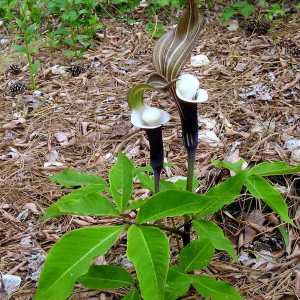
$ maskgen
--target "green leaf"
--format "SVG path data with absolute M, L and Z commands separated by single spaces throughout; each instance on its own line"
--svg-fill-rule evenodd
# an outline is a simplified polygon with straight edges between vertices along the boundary
M 192 284 L 196 289 L 203 297 L 210 298 L 216 300 L 238 300 L 243 299 L 239 294 L 234 287 L 223 281 L 217 281 L 214 279 L 210 277 L 206 276 L 198 276 L 190 275 L 190 278 L 193 280 Z
M 92 174 L 80 173 L 74 171 L 70 169 L 66 169 L 60 173 L 54 175 L 50 177 L 51 182 L 56 182 L 66 187 L 71 188 L 75 186 L 97 184 L 103 185 L 107 186 L 107 182 L 102 179 Z
M 263 162 L 250 169 L 248 175 L 255 175 L 264 176 L 279 175 L 292 174 L 300 172 L 300 164 L 297 166 L 293 168 L 289 166 L 284 162 L 280 161 L 271 163 L 267 162 Z
M 253 196 L 258 199 L 262 199 L 271 209 L 278 213 L 281 219 L 295 226 L 293 222 L 288 215 L 288 208 L 284 200 L 278 191 L 262 178 L 256 175 L 252 175 L 247 178 L 246 185 L 248 189 Z
M 161 179 L 160 182 L 160 191 L 170 190 L 171 189 L 176 190 L 174 189 L 182 190 L 186 190 L 186 179 L 180 179 L 175 182 L 174 182 L 167 180 Z M 147 189 L 148 189 L 154 193 L 154 180 L 149 175 L 141 173 L 137 173 L 137 177 L 141 184 L 142 188 Z M 193 179 L 193 191 L 198 185 L 198 180 L 196 176 L 194 176 Z
M 180 264 L 184 271 L 188 272 L 196 270 L 200 270 L 205 267 L 209 264 L 214 254 L 215 250 L 212 244 L 209 239 L 203 238 L 192 241 L 186 247 L 181 250 L 179 257 Z
M 137 173 L 137 177 L 140 182 L 141 186 L 143 189 L 147 189 L 153 192 L 154 192 L 154 180 L 148 175 L 143 173 L 139 173 L 138 175 Z
M 36 60 L 32 66 L 32 72 L 35 73 L 39 70 L 40 66 L 40 61 L 38 60 Z
M 165 32 L 164 25 L 160 23 L 147 23 L 145 27 L 145 31 L 147 31 L 149 35 L 150 35 L 157 38 L 161 37 Z
M 286 246 L 288 246 L 290 242 L 288 233 L 287 232 L 284 227 L 281 226 L 277 228 L 281 234 L 283 239 Z
M 131 290 L 126 296 L 121 299 L 125 300 L 139 300 L 141 299 L 138 292 L 136 288 L 135 288 Z
M 208 191 L 205 196 L 213 197 L 212 201 L 208 202 L 208 200 L 205 205 L 202 206 L 202 208 L 197 215 L 197 217 L 202 216 L 206 216 L 211 214 L 217 211 L 226 204 L 232 203 L 239 195 L 242 187 L 246 181 L 247 171 L 245 170 L 219 184 Z
M 231 6 L 238 9 L 241 14 L 242 14 L 244 18 L 248 18 L 254 11 L 254 7 L 247 2 L 245 1 L 238 1 L 240 2 L 236 2 Z
M 178 190 L 169 190 L 160 192 L 147 199 L 140 209 L 137 216 L 137 223 L 141 224 L 150 221 L 154 221 L 165 217 L 180 216 L 191 213 L 196 213 L 206 208 L 215 198 L 192 193 L 190 192 Z
M 66 299 L 72 292 L 74 284 L 78 277 L 86 273 L 93 258 L 105 254 L 117 240 L 125 226 L 117 226 L 113 227 L 99 227 L 83 228 L 72 231 L 61 238 L 51 249 L 47 257 L 39 281 L 37 291 L 34 300 L 40 300 L 50 299 L 61 300 Z
M 46 209 L 46 213 L 41 220 L 42 221 L 49 218 L 53 217 L 57 217 L 62 215 L 65 213 L 61 213 L 58 204 L 61 202 L 67 201 L 70 199 L 77 199 L 77 200 L 82 202 L 82 199 L 92 193 L 101 193 L 107 186 L 106 182 L 105 185 L 101 184 L 93 184 L 77 189 L 70 193 L 62 197 L 56 202 Z
M 234 250 L 234 248 L 232 244 L 228 238 L 224 236 L 222 229 L 218 227 L 215 223 L 205 220 L 194 220 L 193 222 L 193 226 L 195 231 L 199 237 L 204 238 L 208 238 L 214 247 L 219 250 L 224 250 L 238 263 L 238 259 Z
M 36 28 L 36 24 L 32 24 L 26 28 L 25 32 L 25 36 L 30 37 L 31 37 L 33 33 Z
M 211 161 L 214 166 L 218 166 L 229 169 L 230 170 L 235 172 L 236 173 L 240 173 L 238 172 L 242 171 L 242 166 L 245 161 L 245 160 L 241 158 L 238 162 L 234 163 L 231 163 L 226 161 L 222 162 L 217 160 L 212 159 Z
M 35 47 L 31 48 L 28 50 L 29 55 L 30 54 L 32 54 L 37 52 L 39 50 Z
M 47 212 L 54 212 L 60 215 L 83 215 L 106 216 L 119 216 L 119 214 L 109 199 L 106 197 L 97 193 L 90 193 L 89 195 L 74 198 L 70 197 L 62 201 L 58 201 L 52 208 L 47 210 Z
M 234 7 L 230 7 L 226 9 L 225 9 L 221 16 L 220 21 L 221 22 L 228 20 L 236 13 L 236 11 Z
M 127 208 L 130 210 L 135 210 L 141 207 L 145 202 L 145 200 L 143 199 L 139 199 L 135 201 L 130 204 Z
M 128 239 L 127 256 L 129 260 L 133 262 L 137 273 L 142 296 L 144 300 L 164 300 L 164 293 L 166 280 L 168 272 L 170 256 L 169 255 L 169 241 L 165 234 L 157 228 L 149 227 L 141 227 L 134 225 L 130 227 L 128 234 Z
M 123 154 L 120 151 L 118 154 L 118 158 L 116 164 L 112 168 L 109 173 L 109 177 L 111 193 L 115 201 L 118 208 L 121 213 L 125 210 L 127 204 L 131 196 L 133 188 L 133 175 L 135 167 L 131 161 Z
M 90 267 L 87 273 L 79 277 L 77 281 L 86 287 L 99 290 L 106 289 L 111 289 L 132 286 L 134 283 L 133 279 L 127 270 L 123 268 L 118 266 L 108 265 L 95 265 Z
M 165 299 L 163 300 L 175 300 L 186 293 L 188 291 L 192 281 L 189 276 L 189 275 L 183 273 L 179 266 L 173 266 L 169 268 L 169 270 L 166 282 L 165 295 Z
M 89 36 L 87 35 L 76 35 L 76 39 L 78 40 L 82 40 L 89 39 Z
M 26 53 L 26 47 L 21 45 L 12 45 L 12 48 L 19 52 L 24 53 Z

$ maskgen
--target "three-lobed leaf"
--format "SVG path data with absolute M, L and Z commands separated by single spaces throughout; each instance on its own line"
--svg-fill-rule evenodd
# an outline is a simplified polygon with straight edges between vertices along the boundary
M 45 264 L 41 273 L 36 294 L 34 300 L 40 300 L 50 299 L 61 300 L 66 299 L 72 292 L 74 284 L 78 277 L 86 273 L 93 258 L 105 254 L 117 240 L 125 226 L 116 226 L 114 227 L 97 227 L 83 228 L 72 231 L 60 239 L 51 249 L 46 259 Z
M 111 193 L 121 214 L 125 209 L 127 204 L 131 196 L 133 188 L 133 176 L 135 168 L 132 162 L 123 154 L 120 151 L 118 154 L 118 158 L 116 164 L 112 168 L 109 173 L 109 177 Z
M 94 184 L 99 184 L 107 186 L 107 185 L 106 181 L 92 174 L 80 173 L 74 171 L 70 169 L 66 169 L 60 173 L 54 175 L 50 177 L 51 182 L 56 182 L 64 186 L 64 187 L 71 188 L 75 186 L 82 186 Z
M 199 270 L 207 266 L 210 262 L 214 254 L 215 249 L 209 239 L 205 238 L 201 238 L 193 241 L 189 243 L 186 247 L 181 250 L 179 257 L 180 264 L 184 271 L 187 272 L 193 271 L 195 270 Z
M 234 248 L 232 244 L 228 238 L 224 236 L 224 234 L 221 228 L 220 228 L 214 223 L 207 220 L 194 220 L 193 222 L 193 226 L 195 231 L 199 237 L 204 238 L 208 238 L 214 247 L 219 250 L 224 250 L 238 263 L 238 259 L 234 250 Z
M 293 221 L 289 218 L 288 213 L 288 208 L 285 202 L 280 193 L 265 180 L 261 177 L 256 175 L 252 175 L 247 178 L 246 185 L 248 189 L 253 196 L 258 199 L 262 199 L 272 210 L 279 214 L 282 220 L 283 220 L 290 224 L 294 225 Z
M 123 268 L 118 266 L 108 265 L 95 265 L 90 267 L 87 273 L 79 277 L 77 281 L 86 287 L 99 290 L 106 289 L 111 289 L 131 286 L 134 284 L 134 280 L 127 270 Z
M 127 258 L 134 264 L 139 282 L 141 293 L 144 300 L 150 300 L 154 299 L 159 300 L 164 300 L 165 285 L 168 272 L 170 256 L 169 255 L 169 241 L 165 234 L 157 228 L 132 225 L 129 230 L 128 233 Z

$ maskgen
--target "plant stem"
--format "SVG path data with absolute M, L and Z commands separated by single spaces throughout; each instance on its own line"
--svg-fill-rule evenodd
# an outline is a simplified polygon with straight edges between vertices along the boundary
M 187 181 L 186 190 L 192 192 L 193 188 L 193 181 L 194 169 L 195 163 L 196 149 L 192 149 L 194 148 L 187 150 L 188 167 L 187 176 Z
M 181 236 L 185 235 L 184 234 L 184 233 L 176 228 L 168 227 L 163 225 L 153 224 L 141 224 L 142 226 L 155 227 L 156 227 L 162 230 L 168 231 L 172 233 L 177 234 Z
M 28 44 L 27 39 L 25 36 L 24 39 L 26 51 L 27 60 L 29 65 L 29 70 L 32 83 L 32 88 L 35 89 L 36 87 L 35 79 L 34 77 L 34 73 L 32 69 L 32 65 L 31 56 L 29 52 L 29 48 Z

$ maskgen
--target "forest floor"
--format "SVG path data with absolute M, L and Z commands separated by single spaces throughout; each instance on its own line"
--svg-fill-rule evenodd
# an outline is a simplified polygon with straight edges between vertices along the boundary
M 37 75 L 40 94 L 28 89 L 23 93 L 13 96 L 7 91 L 10 80 L 22 77 L 25 82 L 30 83 L 25 58 L 11 49 L 13 36 L 3 25 L 0 29 L 0 39 L 8 40 L 0 45 L 0 269 L 3 274 L 19 275 L 22 279 L 20 288 L 12 295 L 11 299 L 31 299 L 35 292 L 38 276 L 46 254 L 57 240 L 65 233 L 84 226 L 109 225 L 113 221 L 97 217 L 66 216 L 39 222 L 47 207 L 69 191 L 50 181 L 49 176 L 67 168 L 92 173 L 107 179 L 108 171 L 116 160 L 117 152 L 122 150 L 138 167 L 149 163 L 149 150 L 145 132 L 133 127 L 130 122 L 130 112 L 126 99 L 127 92 L 135 84 L 144 82 L 153 69 L 151 53 L 156 40 L 145 33 L 143 22 L 132 26 L 116 21 L 104 21 L 107 27 L 105 37 L 97 42 L 94 50 L 89 50 L 79 61 L 71 60 L 63 55 L 63 49 L 57 48 L 53 59 L 44 44 L 40 42 L 38 57 L 41 62 L 41 68 Z M 198 193 L 204 193 L 209 188 L 229 176 L 228 172 L 215 167 L 211 163 L 211 159 L 236 161 L 241 156 L 251 166 L 263 161 L 271 162 L 281 160 L 291 165 L 299 164 L 293 150 L 300 146 L 299 59 L 299 22 L 288 18 L 279 24 L 271 23 L 271 32 L 265 35 L 257 33 L 248 34 L 242 27 L 233 32 L 219 22 L 220 13 L 204 11 L 207 23 L 191 56 L 206 54 L 210 64 L 195 68 L 188 62 L 184 70 L 198 76 L 202 87 L 209 92 L 209 101 L 198 106 L 200 140 L 197 155 L 195 172 L 199 181 Z M 233 284 L 246 299 L 299 299 L 300 281 L 299 255 L 299 230 L 282 223 L 291 241 L 286 246 L 277 228 L 280 223 L 275 214 L 268 212 L 262 203 L 248 196 L 237 199 L 235 203 L 225 207 L 218 216 L 218 223 L 233 243 L 239 256 L 248 256 L 248 264 L 237 264 L 220 251 L 204 271 L 208 274 Z M 180 119 L 175 105 L 167 94 L 152 93 L 147 99 L 172 115 L 171 120 L 164 128 L 165 153 L 166 161 L 175 165 L 163 170 L 163 177 L 186 176 L 186 153 L 182 143 Z M 300 180 L 296 175 L 270 178 L 281 192 L 288 204 L 290 216 L 299 227 Z M 115 291 L 89 291 L 78 285 L 70 299 L 119 299 L 127 293 L 126 288 Z M 68 67 L 81 63 L 92 63 L 92 67 L 75 77 L 68 73 L 61 75 L 52 73 L 52 66 Z M 127 264 L 123 259 L 126 248 L 120 247 L 109 252 L 103 259 L 108 262 Z M 21 63 L 24 68 L 19 75 L 9 75 L 5 70 L 14 61 Z M 182 299 L 201 299 L 191 289 Z M 246 221 L 253 221 L 257 226 L 255 231 L 247 225 Z M 215 133 L 212 139 L 207 138 L 207 130 Z

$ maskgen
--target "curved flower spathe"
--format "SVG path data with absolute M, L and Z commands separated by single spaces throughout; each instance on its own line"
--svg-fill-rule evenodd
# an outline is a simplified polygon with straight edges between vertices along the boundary
M 202 103 L 207 101 L 208 99 L 208 95 L 207 91 L 203 89 L 199 89 L 200 82 L 199 81 L 196 77 L 190 74 L 184 74 L 180 76 L 176 82 L 176 95 L 183 101 L 184 101 L 192 103 Z

